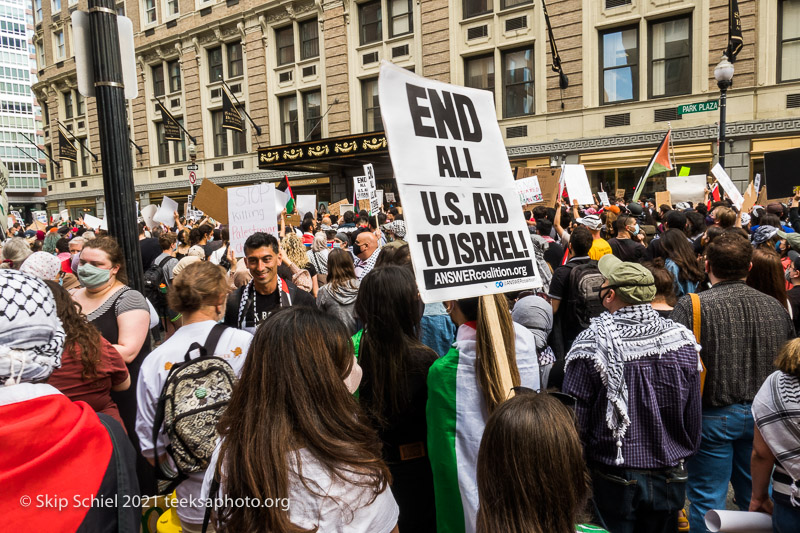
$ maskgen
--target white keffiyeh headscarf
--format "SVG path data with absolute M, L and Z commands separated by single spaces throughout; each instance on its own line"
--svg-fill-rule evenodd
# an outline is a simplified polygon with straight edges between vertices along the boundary
M 0 382 L 7 386 L 25 382 L 37 382 L 45 380 L 53 371 L 61 365 L 61 357 L 65 341 L 65 333 L 58 318 L 53 294 L 43 281 L 13 270 L 0 270 L 0 307 L 3 311 L 0 321 Z

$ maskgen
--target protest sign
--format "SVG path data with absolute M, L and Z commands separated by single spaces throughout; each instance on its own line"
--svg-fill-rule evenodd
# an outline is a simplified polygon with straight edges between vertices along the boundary
M 301 220 L 305 217 L 305 214 L 309 212 L 313 215 L 315 214 L 316 206 L 316 195 L 297 195 L 297 211 Z
M 686 202 L 690 202 L 694 205 L 702 203 L 704 199 L 704 194 L 706 187 L 707 180 L 706 175 L 691 175 L 687 176 L 668 176 L 666 179 L 666 189 L 670 192 L 672 201 L 676 203 Z
M 369 179 L 367 175 L 363 176 L 354 176 L 355 194 L 356 200 L 369 200 Z
M 393 193 L 386 193 L 385 196 L 386 201 L 390 203 L 394 203 L 395 201 L 395 194 Z
M 83 218 L 85 225 L 94 230 L 100 229 L 103 223 L 102 220 L 90 214 L 84 214 Z
M 655 193 L 655 199 L 656 207 L 660 207 L 662 205 L 672 206 L 671 195 L 669 191 L 660 191 Z
M 766 206 L 769 202 L 767 194 L 767 186 L 763 185 L 758 195 L 757 202 L 756 200 L 756 205 Z
M 514 181 L 520 200 L 520 204 L 524 206 L 530 204 L 541 203 L 543 198 L 538 179 L 536 176 L 521 179 Z
M 370 202 L 369 213 L 372 216 L 376 216 L 380 211 L 381 203 L 378 196 L 376 188 L 376 180 L 374 170 L 372 164 L 365 164 L 364 167 L 365 174 L 368 179 L 369 189 L 369 204 Z
M 33 211 L 32 214 L 35 220 L 42 223 L 42 224 L 46 224 L 48 223 L 48 219 L 47 212 L 45 211 Z
M 154 221 L 164 224 L 168 227 L 172 227 L 174 224 L 174 214 L 178 209 L 178 203 L 167 196 L 163 196 L 161 205 L 156 213 L 153 217 Z
M 754 179 L 754 188 L 756 192 L 760 192 L 761 182 L 761 175 L 760 173 L 756 173 Z
M 617 189 L 616 190 L 616 198 L 625 198 L 626 192 L 627 191 L 623 188 L 619 188 Z
M 347 199 L 343 199 L 339 201 L 328 205 L 328 210 L 331 215 L 338 216 L 340 215 L 340 208 L 342 205 L 347 203 Z M 334 223 L 337 221 L 333 221 Z
M 570 165 L 563 165 L 563 170 L 562 177 L 569 196 L 570 205 L 572 205 L 576 199 L 580 205 L 592 205 L 594 201 L 586 172 L 583 165 L 568 164 Z
M 744 200 L 741 193 L 733 183 L 730 178 L 721 165 L 718 162 L 711 170 L 712 174 L 736 207 L 737 209 L 741 209 L 742 204 Z
M 69 221 L 69 210 L 67 209 L 65 209 L 61 211 L 59 216 L 60 216 L 61 221 L 65 222 Z
M 797 186 L 800 186 L 800 175 L 797 170 L 800 159 L 800 148 L 795 148 L 774 152 L 768 152 L 764 154 L 764 171 L 765 185 L 770 187 L 770 199 L 784 199 L 793 196 Z
M 346 202 L 340 205 L 340 214 L 342 215 L 347 212 L 349 211 L 350 212 L 354 211 L 354 205 Z
M 610 206 L 609 198 L 608 197 L 608 193 L 607 193 L 603 191 L 599 191 L 597 194 L 600 199 L 603 206 Z
M 145 224 L 148 228 L 153 228 L 155 225 L 153 218 L 156 213 L 158 209 L 158 205 L 150 204 L 141 209 L 141 213 L 144 220 Z
M 275 208 L 275 188 L 272 184 L 262 183 L 250 186 L 238 187 L 228 189 L 227 196 L 228 219 L 230 239 L 230 247 L 234 252 L 236 257 L 244 257 L 244 244 L 247 238 L 254 233 L 259 232 L 269 233 L 278 236 L 277 214 Z
M 547 205 L 549 207 L 555 207 L 559 192 L 559 182 L 562 171 L 560 167 L 516 167 L 516 181 L 535 176 L 537 178 L 542 196 L 542 200 L 536 203 Z
M 757 197 L 757 193 L 753 182 L 751 182 L 748 187 L 744 195 L 744 200 L 741 209 L 741 213 L 749 213 L 756 201 Z
M 228 224 L 227 194 L 225 190 L 212 182 L 208 179 L 204 179 L 195 196 L 193 207 L 202 211 L 209 216 L 224 224 Z M 144 217 L 144 211 L 142 213 Z
M 689 176 L 691 171 L 690 167 L 685 166 L 681 166 L 679 173 L 679 177 L 680 175 L 682 177 Z
M 479 296 L 541 286 L 527 226 L 521 209 L 508 158 L 497 121 L 494 99 L 490 92 L 447 84 L 423 78 L 383 60 L 379 80 L 379 95 L 390 155 L 399 192 L 403 200 L 408 241 L 421 298 L 425 303 Z

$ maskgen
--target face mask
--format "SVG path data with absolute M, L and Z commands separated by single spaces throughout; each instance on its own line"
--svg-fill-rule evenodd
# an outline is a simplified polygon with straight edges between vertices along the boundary
M 102 286 L 108 282 L 110 278 L 110 270 L 100 268 L 90 264 L 80 265 L 78 269 L 78 277 L 82 285 L 89 289 L 94 289 Z
M 791 278 L 792 272 L 789 268 L 785 272 L 785 279 L 787 282 L 791 282 Z
M 636 224 L 635 224 L 634 228 L 628 230 L 632 237 L 638 234 L 640 230 L 638 223 Z
M 778 241 L 775 245 L 776 252 L 777 252 L 780 254 L 782 250 L 781 249 L 781 241 Z
M 214 239 L 213 235 L 211 236 L 207 239 L 207 243 L 208 241 L 209 243 L 213 241 Z

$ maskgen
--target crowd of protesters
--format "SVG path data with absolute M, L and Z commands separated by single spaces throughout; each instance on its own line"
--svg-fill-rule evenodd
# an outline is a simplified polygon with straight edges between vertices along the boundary
M 208 218 L 192 222 L 176 215 L 172 227 L 139 225 L 144 292 L 129 287 L 121 248 L 113 237 L 68 221 L 36 232 L 12 225 L 3 244 L 0 274 L 0 441 L 7 452 L 0 461 L 0 508 L 15 530 L 137 530 L 142 512 L 118 499 L 169 493 L 183 502 L 162 514 L 158 531 L 307 531 L 491 533 L 651 532 L 706 531 L 705 512 L 725 508 L 730 484 L 738 509 L 770 513 L 776 533 L 800 530 L 800 342 L 794 339 L 800 320 L 800 220 L 798 195 L 787 204 L 774 203 L 741 213 L 728 201 L 667 205 L 618 198 L 609 205 L 537 207 L 524 212 L 543 288 L 425 305 L 419 298 L 402 211 L 393 207 L 380 215 L 309 213 L 294 228 L 281 213 L 279 235 L 252 233 L 237 258 L 226 227 Z M 188 390 L 174 377 L 194 363 L 218 377 Z M 65 506 L 43 505 L 36 496 L 45 493 L 69 499 Z M 76 505 L 76 501 L 113 496 L 117 506 Z M 504 390 L 500 367 L 507 364 L 514 390 Z M 180 416 L 191 417 L 194 430 L 181 429 Z

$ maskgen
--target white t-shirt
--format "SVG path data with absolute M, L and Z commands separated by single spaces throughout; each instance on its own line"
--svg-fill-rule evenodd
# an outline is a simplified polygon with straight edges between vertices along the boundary
M 204 343 L 216 322 L 210 320 L 186 325 L 178 329 L 175 334 L 148 355 L 142 363 L 137 386 L 137 408 L 136 431 L 139 438 L 142 455 L 149 459 L 154 457 L 152 434 L 158 400 L 172 364 L 183 362 L 186 353 L 193 342 Z M 214 355 L 225 358 L 239 377 L 253 336 L 248 332 L 234 328 L 227 328 L 221 335 Z M 177 498 L 188 500 L 191 495 L 198 497 L 203 479 L 203 471 L 192 475 L 177 487 Z M 204 508 L 178 507 L 177 512 L 181 520 L 194 524 L 202 523 L 204 515 Z M 163 432 L 159 437 L 159 453 L 164 454 L 168 441 Z
M 398 523 L 399 508 L 388 486 L 370 504 L 373 494 L 369 487 L 361 487 L 330 475 L 322 464 L 306 449 L 300 450 L 303 476 L 309 486 L 313 487 L 316 494 L 309 491 L 297 475 L 295 467 L 290 470 L 289 478 L 290 482 L 288 499 L 289 515 L 290 521 L 299 527 L 309 529 L 316 527 L 319 532 L 332 533 L 390 533 Z M 220 449 L 219 445 L 213 455 L 203 481 L 201 499 L 212 497 L 209 493 Z M 224 484 L 216 498 L 224 494 Z M 355 480 L 354 474 L 345 474 L 350 479 Z M 290 464 L 294 464 L 293 454 Z

